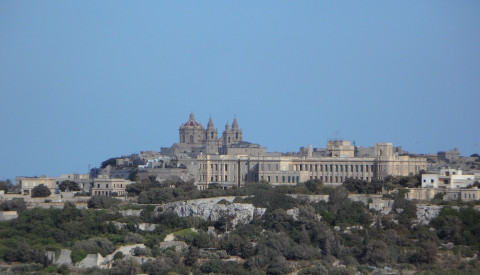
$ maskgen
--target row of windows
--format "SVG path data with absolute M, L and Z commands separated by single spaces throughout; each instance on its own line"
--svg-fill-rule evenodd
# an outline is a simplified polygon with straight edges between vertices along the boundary
M 123 184 L 113 184 L 113 188 L 123 188 Z M 97 184 L 97 188 L 101 188 L 101 184 Z M 104 188 L 109 188 L 109 184 L 104 184 L 107 186 Z
M 360 173 L 367 172 L 373 172 L 374 170 L 373 165 L 344 165 L 334 164 L 326 165 L 300 164 L 296 164 L 291 166 L 294 171 L 304 171 L 327 172 L 362 172 Z M 228 171 L 228 164 L 210 164 L 210 171 Z M 271 171 L 273 167 L 277 172 L 279 169 L 279 164 L 260 164 L 260 171 Z M 205 171 L 207 168 L 207 164 L 202 164 L 202 167 Z M 233 163 L 233 169 L 236 170 L 236 165 Z
M 228 164 L 210 164 L 210 167 L 211 171 L 219 171 L 219 168 L 222 171 L 228 171 Z M 207 164 L 203 164 L 202 166 L 203 170 L 206 170 L 207 168 Z M 236 166 L 237 165 L 233 164 L 233 168 L 235 171 Z
M 468 198 L 471 199 L 473 198 L 474 200 L 476 196 L 474 195 L 476 194 L 472 194 L 468 193 Z M 466 200 L 467 196 L 467 193 L 464 193 L 464 197 Z M 455 194 L 452 196 L 455 198 L 457 198 L 457 195 Z M 462 195 L 458 196 L 461 197 L 461 196 Z
M 219 175 L 221 176 L 216 175 L 215 176 L 211 176 L 210 179 L 211 182 L 217 182 L 219 181 L 223 182 L 228 182 L 229 178 L 228 175 L 223 175 L 225 176 Z M 206 182 L 207 180 L 207 176 L 205 175 L 201 175 L 200 177 L 200 181 Z M 234 175 L 231 179 L 233 183 L 234 181 L 235 183 L 236 178 Z
M 294 165 L 294 170 L 297 171 L 308 171 L 333 172 L 373 172 L 373 165 L 343 165 L 335 164 L 325 165 L 301 164 L 298 164 Z

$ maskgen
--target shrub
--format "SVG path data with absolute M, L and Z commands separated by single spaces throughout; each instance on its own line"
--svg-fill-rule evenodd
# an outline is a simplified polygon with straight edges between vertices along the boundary
M 73 263 L 77 263 L 83 260 L 87 255 L 87 253 L 82 249 L 78 250 L 73 250 L 70 256 L 71 258 Z
M 135 243 L 141 243 L 143 242 L 143 238 L 142 235 L 135 233 L 129 232 L 125 238 L 124 241 L 124 243 L 128 244 Z
M 113 259 L 115 260 L 122 259 L 124 256 L 124 254 L 120 251 L 115 254 Z
M 96 195 L 91 197 L 91 198 L 88 202 L 88 206 L 89 208 L 102 209 L 106 209 L 111 208 L 120 204 L 121 201 L 117 199 L 108 196 L 100 195 Z
M 1 203 L 0 206 L 0 211 L 16 211 L 21 212 L 25 210 L 26 210 L 26 204 L 23 198 L 13 198 L 12 200 L 8 200 Z
M 51 192 L 49 188 L 42 184 L 40 184 L 32 189 L 31 197 L 47 197 L 51 195 Z
M 113 252 L 114 248 L 112 243 L 107 239 L 98 237 L 95 237 L 90 239 L 76 242 L 75 243 L 73 247 L 74 250 L 83 250 L 88 254 L 92 254 L 99 253 L 103 255 L 101 256 L 105 256 L 110 253 Z
M 134 250 L 135 257 L 136 256 L 144 256 L 151 257 L 152 255 L 151 250 L 147 248 L 136 247 Z
M 19 273 L 20 274 L 30 272 L 39 271 L 43 269 L 43 265 L 38 263 L 35 263 L 31 264 L 27 264 L 17 265 L 11 268 L 13 269 L 11 269 L 15 274 Z
M 203 264 L 200 268 L 201 271 L 205 273 L 220 273 L 223 269 L 223 265 L 224 267 L 223 261 L 218 259 L 214 259 L 216 260 L 211 260 Z
M 25 242 L 16 242 L 14 248 L 9 249 L 5 255 L 4 259 L 9 262 L 14 262 L 31 263 L 33 262 L 45 264 L 47 260 L 45 252 L 40 250 L 35 249 L 31 247 Z

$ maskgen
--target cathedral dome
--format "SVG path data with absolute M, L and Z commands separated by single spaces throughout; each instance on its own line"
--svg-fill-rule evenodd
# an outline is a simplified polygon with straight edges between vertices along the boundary
M 204 127 L 200 123 L 195 121 L 194 114 L 190 114 L 189 120 L 181 125 L 180 128 L 181 129 L 202 129 L 203 131 Z

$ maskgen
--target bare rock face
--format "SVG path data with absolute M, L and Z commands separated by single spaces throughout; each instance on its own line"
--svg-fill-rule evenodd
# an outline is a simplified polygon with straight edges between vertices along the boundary
M 417 205 L 417 219 L 418 223 L 426 225 L 432 220 L 438 216 L 443 207 L 444 206 L 430 205 Z
M 267 208 L 257 208 L 251 204 L 241 203 L 233 203 L 234 197 L 220 197 L 216 198 L 212 198 L 169 203 L 163 206 L 164 211 L 170 211 L 181 217 L 193 216 L 200 217 L 204 219 L 208 219 L 213 221 L 217 221 L 225 217 L 230 217 L 233 224 L 244 224 L 248 223 L 256 216 L 262 216 L 265 212 Z
M 72 265 L 72 261 L 70 256 L 71 254 L 71 250 L 65 249 L 61 249 L 59 254 L 57 258 L 56 253 L 57 252 L 52 251 L 48 251 L 47 254 L 47 258 L 51 261 L 53 265 L 58 265 L 56 266 L 65 265 L 70 266 Z
M 97 253 L 98 254 L 88 254 L 85 259 L 84 259 L 80 262 L 77 265 L 78 268 L 83 268 L 100 267 L 101 265 L 104 261 L 104 259 L 101 254 Z

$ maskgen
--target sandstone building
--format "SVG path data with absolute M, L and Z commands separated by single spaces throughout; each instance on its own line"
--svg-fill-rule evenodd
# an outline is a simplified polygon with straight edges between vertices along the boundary
M 361 154 L 356 153 L 356 148 L 349 141 L 341 140 L 328 141 L 326 150 L 309 147 L 294 154 L 267 153 L 266 148 L 243 140 L 243 134 L 235 117 L 231 127 L 227 123 L 220 138 L 211 117 L 205 129 L 196 119 L 192 113 L 188 121 L 182 124 L 179 129 L 179 142 L 168 148 L 162 148 L 162 154 L 178 157 L 180 163 L 182 159 L 188 159 L 191 164 L 195 163 L 194 169 L 187 166 L 194 176 L 195 183 L 199 189 L 204 189 L 213 184 L 224 187 L 241 186 L 249 182 L 266 181 L 273 185 L 294 184 L 312 179 L 322 180 L 325 184 L 341 184 L 346 178 L 352 178 L 370 181 L 377 178 L 381 179 L 389 175 L 399 175 L 406 176 L 426 169 L 426 158 L 400 154 L 401 150 L 394 148 L 392 143 L 378 143 L 371 149 L 362 148 Z

